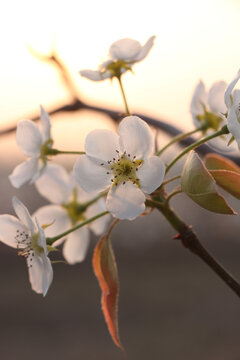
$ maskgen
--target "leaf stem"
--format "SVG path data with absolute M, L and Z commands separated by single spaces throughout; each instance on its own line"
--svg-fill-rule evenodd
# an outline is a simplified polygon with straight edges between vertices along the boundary
M 117 78 L 119 82 L 120 87 L 122 96 L 124 101 L 126 113 L 129 117 L 131 115 L 129 109 L 125 93 L 122 82 L 121 77 L 121 75 L 117 77 Z
M 145 201 L 147 206 L 154 207 L 160 211 L 170 224 L 178 233 L 174 238 L 181 240 L 183 246 L 189 249 L 193 253 L 201 258 L 240 298 L 240 285 L 238 281 L 215 259 L 201 243 L 197 236 L 192 229 L 192 227 L 185 224 L 181 218 L 169 207 L 166 201 L 160 202 L 153 200 L 149 200 Z
M 182 140 L 190 136 L 199 131 L 203 131 L 205 128 L 205 126 L 202 126 L 186 133 L 183 133 L 176 136 L 160 150 L 155 154 L 158 156 L 159 156 L 169 147 L 177 142 Z
M 216 137 L 220 136 L 224 134 L 228 134 L 229 132 L 229 131 L 226 125 L 225 125 L 218 131 L 200 140 L 195 142 L 191 145 L 184 149 L 178 156 L 173 159 L 171 163 L 167 166 L 166 171 L 166 175 L 171 168 L 179 159 L 190 151 L 194 149 L 204 143 Z
M 108 211 L 104 211 L 104 212 L 98 214 L 84 221 L 68 230 L 54 237 L 48 237 L 46 240 L 48 245 L 52 245 L 55 241 L 67 235 L 86 225 L 103 216 L 104 216 L 109 213 Z

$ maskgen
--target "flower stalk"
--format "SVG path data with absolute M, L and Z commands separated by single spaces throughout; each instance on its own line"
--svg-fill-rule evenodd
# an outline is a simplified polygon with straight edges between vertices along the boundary
M 130 112 L 128 105 L 126 96 L 123 86 L 121 78 L 121 75 L 117 77 L 120 87 L 122 96 L 123 97 L 126 113 L 129 117 L 131 115 Z
M 162 155 L 162 153 L 172 145 L 200 131 L 202 131 L 206 128 L 205 125 L 203 126 L 201 126 L 195 129 L 185 133 L 182 133 L 176 136 L 160 150 L 155 154 L 158 156 Z
M 185 148 L 178 156 L 173 159 L 171 163 L 167 166 L 166 170 L 166 174 L 167 174 L 174 164 L 182 157 L 190 151 L 201 145 L 210 140 L 219 136 L 226 134 L 230 133 L 229 132 L 227 125 L 224 125 L 220 130 L 200 140 L 195 142 L 191 145 Z
M 56 241 L 64 237 L 72 232 L 76 231 L 77 230 L 85 225 L 86 225 L 109 213 L 108 211 L 104 211 L 104 212 L 98 214 L 84 221 L 68 230 L 54 237 L 50 237 L 46 238 L 47 244 L 50 245 L 51 245 Z

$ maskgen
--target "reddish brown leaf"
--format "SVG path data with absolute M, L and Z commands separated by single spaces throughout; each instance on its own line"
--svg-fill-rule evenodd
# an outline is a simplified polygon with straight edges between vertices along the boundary
M 211 170 L 210 172 L 213 177 L 218 185 L 220 186 L 229 193 L 238 199 L 240 199 L 240 174 L 232 171 L 226 170 Z
M 207 154 L 204 159 L 205 165 L 206 166 L 208 170 L 229 170 L 235 172 L 240 173 L 240 167 L 237 165 L 232 161 L 224 157 L 217 154 Z
M 114 342 L 119 347 L 123 350 L 122 346 L 120 342 L 118 328 L 118 301 L 119 287 L 118 274 L 117 267 L 113 250 L 111 245 L 110 236 L 104 235 L 99 241 L 95 248 L 93 256 L 93 266 L 94 272 L 98 280 L 100 287 L 102 291 L 102 295 L 101 299 L 102 309 L 109 331 Z

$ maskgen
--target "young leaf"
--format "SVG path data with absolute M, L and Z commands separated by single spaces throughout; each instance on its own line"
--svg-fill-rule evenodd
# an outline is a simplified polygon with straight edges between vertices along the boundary
M 206 168 L 209 170 L 229 170 L 235 172 L 240 173 L 240 167 L 237 165 L 232 161 L 224 157 L 217 154 L 215 154 L 211 153 L 213 154 L 208 154 L 206 155 L 204 160 Z
M 211 170 L 210 172 L 217 184 L 233 196 L 237 198 L 238 199 L 240 199 L 240 173 L 237 173 L 232 171 L 226 170 Z
M 236 214 L 227 203 L 223 197 L 217 192 L 216 184 L 213 178 L 206 168 L 197 154 L 193 151 L 191 151 L 184 166 L 181 178 L 181 183 L 182 191 L 186 193 L 192 200 L 202 207 L 210 211 L 218 213 L 227 214 Z
M 109 331 L 114 342 L 119 347 L 123 350 L 122 346 L 120 342 L 118 328 L 118 302 L 119 288 L 118 273 L 115 258 L 110 239 L 109 235 L 105 235 L 101 237 L 101 238 L 95 248 L 93 256 L 93 266 L 94 272 L 98 280 L 100 287 L 102 291 L 102 295 L 101 299 L 102 309 Z

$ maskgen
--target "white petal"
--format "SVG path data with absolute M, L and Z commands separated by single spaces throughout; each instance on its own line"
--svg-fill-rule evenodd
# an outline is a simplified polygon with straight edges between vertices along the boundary
M 70 177 L 66 171 L 63 167 L 57 164 L 48 164 L 45 169 L 43 174 L 35 183 L 36 187 L 40 194 L 51 202 L 57 204 L 62 204 L 68 202 L 71 196 L 73 188 Z
M 91 70 L 82 70 L 81 72 L 80 70 L 80 75 L 84 77 L 93 81 L 102 81 L 108 78 L 110 78 L 111 74 L 108 72 L 103 73 L 98 70 L 97 71 Z
M 217 81 L 219 82 L 215 82 L 210 89 L 208 95 L 208 102 L 210 110 L 215 113 L 224 113 L 227 111 L 226 106 L 224 100 L 224 95 L 227 85 L 225 81 Z
M 47 255 L 48 253 L 46 241 L 46 238 L 45 233 L 43 229 L 39 224 L 38 220 L 35 216 L 35 221 L 37 226 L 38 232 L 38 238 L 37 242 L 38 246 L 39 246 L 44 249 L 44 254 Z
M 77 201 L 80 203 L 88 202 L 89 201 L 98 195 L 98 193 L 90 193 L 85 191 L 78 185 L 75 186 L 75 187 L 77 194 Z
M 125 183 L 127 184 L 121 184 L 117 186 L 113 186 L 109 192 L 107 197 L 106 206 L 108 211 L 115 217 L 121 219 L 127 219 L 131 220 L 136 218 L 139 215 L 145 210 L 145 197 L 143 193 L 137 186 L 130 182 Z
M 14 207 L 15 212 L 20 220 L 25 226 L 26 228 L 30 230 L 31 235 L 34 235 L 36 231 L 36 228 L 30 215 L 27 208 L 25 206 L 15 195 L 12 199 L 13 209 Z
M 135 40 L 126 38 L 117 41 L 112 44 L 109 50 L 109 54 L 111 59 L 114 60 L 123 60 L 127 62 L 131 62 L 135 60 L 138 56 L 141 50 L 141 46 L 139 42 Z
M 75 263 L 83 261 L 85 259 L 87 251 L 89 244 L 89 230 L 85 227 L 83 227 L 70 234 L 64 244 L 63 249 L 63 254 L 65 258 L 69 264 L 75 264 Z
M 234 137 L 238 144 L 239 150 L 240 148 L 240 124 L 238 121 L 236 113 L 234 108 L 233 106 L 229 108 L 227 120 L 228 122 L 228 124 L 227 125 L 229 130 Z
M 151 37 L 150 37 L 143 47 L 142 46 L 141 50 L 138 55 L 136 59 L 134 60 L 136 61 L 140 61 L 144 59 L 148 54 L 152 47 L 154 43 L 154 41 L 156 37 L 157 36 L 153 36 Z
M 36 156 L 40 154 L 40 150 L 41 146 L 43 143 L 43 138 L 41 133 L 38 127 L 33 121 L 29 120 L 23 120 L 18 123 L 16 135 L 16 140 L 18 145 L 24 154 L 24 155 L 29 156 Z
M 53 237 L 67 230 L 71 227 L 71 222 L 68 216 L 67 211 L 60 206 L 58 205 L 49 205 L 39 208 L 33 215 L 34 219 L 36 217 L 38 221 L 41 226 L 50 224 L 52 224 L 44 229 L 45 233 L 47 237 Z M 64 237 L 61 241 L 57 243 L 57 246 L 58 245 L 64 241 Z M 56 247 L 56 243 L 54 244 Z
M 144 161 L 143 165 L 140 167 L 137 175 L 140 181 L 140 186 L 143 192 L 149 194 L 153 192 L 155 190 L 161 185 L 164 178 L 165 172 L 165 167 L 162 161 L 159 157 L 155 156 L 153 156 L 148 159 Z
M 44 142 L 50 139 L 51 137 L 51 132 L 50 134 L 51 129 L 51 125 L 49 116 L 48 114 L 42 106 L 40 106 L 41 110 L 40 119 L 42 130 L 43 140 Z
M 240 70 L 236 75 L 232 81 L 228 86 L 225 92 L 225 103 L 227 107 L 227 108 L 231 107 L 232 103 L 231 94 L 233 89 L 238 81 L 240 77 Z
M 43 253 L 42 252 L 39 256 L 35 254 L 34 256 L 29 256 L 27 259 L 28 270 L 29 274 L 29 278 L 31 285 L 32 289 L 37 293 L 42 294 L 45 296 L 52 281 L 53 277 L 53 273 L 51 263 L 48 257 Z
M 28 229 L 15 217 L 10 215 L 0 215 L 0 241 L 11 247 L 16 248 L 18 247 L 17 238 L 17 236 L 21 233 L 28 233 Z M 23 247 L 24 246 L 19 246 L 19 248 Z
M 43 264 L 42 277 L 42 290 L 43 296 L 45 296 L 52 282 L 53 278 L 53 271 L 52 267 L 51 262 L 47 256 L 43 253 L 42 252 L 41 256 Z
M 131 157 L 136 156 L 137 159 L 143 159 L 147 157 L 152 154 L 154 145 L 153 140 L 153 136 L 150 127 L 142 120 L 136 116 L 128 116 L 123 119 L 120 124 L 118 130 L 120 138 L 119 140 L 120 146 L 122 152 L 126 151 Z
M 119 136 L 115 133 L 113 131 L 107 130 L 92 130 L 87 136 L 85 142 L 85 151 L 87 155 L 99 160 L 99 165 L 103 161 L 107 161 L 117 157 L 117 153 L 116 150 L 119 150 Z
M 27 263 L 29 276 L 29 280 L 32 288 L 35 292 L 39 294 L 43 293 L 43 263 L 41 257 L 35 255 L 33 256 L 30 255 L 27 259 Z
M 111 175 L 106 174 L 106 170 L 102 165 L 97 165 L 88 157 L 83 155 L 79 157 L 74 166 L 74 175 L 76 180 L 85 191 L 90 192 L 100 192 L 106 190 L 110 186 L 111 182 Z
M 38 173 L 38 158 L 31 158 L 26 161 L 16 166 L 12 173 L 10 174 L 9 179 L 11 183 L 15 188 L 19 188 L 20 187 L 27 182 L 31 180 L 34 176 L 34 175 Z
M 110 219 L 110 215 L 106 215 L 94 221 L 89 224 L 89 228 L 93 231 L 95 235 L 101 235 L 106 229 L 108 223 Z M 92 217 L 104 211 L 106 211 L 106 203 L 104 199 L 100 199 L 95 203 L 93 205 L 89 206 L 85 213 L 87 219 Z
M 207 101 L 207 94 L 206 92 L 204 83 L 201 81 L 200 80 L 194 91 L 190 105 L 190 111 L 193 117 L 193 119 L 195 126 L 199 126 L 199 122 L 196 118 L 197 115 L 201 115 L 204 113 L 204 109 L 203 105 L 205 105 L 206 107 Z
M 233 105 L 235 109 L 239 112 L 240 98 L 240 89 L 235 89 L 232 94 L 233 101 Z

